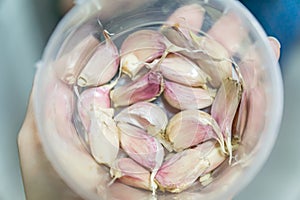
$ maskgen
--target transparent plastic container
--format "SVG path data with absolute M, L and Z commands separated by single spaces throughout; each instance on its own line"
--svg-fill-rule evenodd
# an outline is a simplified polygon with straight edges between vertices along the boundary
M 61 177 L 73 191 L 85 199 L 127 199 L 121 197 L 126 194 L 128 199 L 229 199 L 243 189 L 254 177 L 265 162 L 272 149 L 279 130 L 283 105 L 282 81 L 278 64 L 265 33 L 262 28 L 248 10 L 236 0 L 193 0 L 189 1 L 175 0 L 140 0 L 112 1 L 88 0 L 77 4 L 64 18 L 59 24 L 52 35 L 46 47 L 36 75 L 34 97 L 36 101 L 34 107 L 43 148 L 50 162 Z M 201 31 L 210 35 L 224 46 L 231 54 L 233 59 L 239 66 L 242 73 L 252 73 L 244 81 L 249 90 L 251 102 L 247 104 L 248 111 L 247 122 L 243 135 L 243 140 L 234 155 L 234 161 L 232 165 L 224 164 L 213 175 L 213 182 L 205 187 L 193 187 L 178 194 L 158 192 L 156 197 L 152 196 L 151 192 L 137 189 L 117 183 L 107 187 L 110 181 L 109 172 L 106 167 L 99 165 L 86 150 L 79 138 L 71 119 L 74 111 L 75 94 L 71 86 L 66 84 L 55 75 L 53 63 L 59 58 L 73 49 L 77 43 L 92 35 L 100 35 L 103 28 L 113 34 L 112 39 L 118 44 L 131 32 L 142 29 L 158 29 L 166 20 L 175 9 L 188 4 L 200 4 L 205 10 Z M 60 67 L 68 67 L 67 63 Z M 66 112 L 70 115 L 61 114 Z

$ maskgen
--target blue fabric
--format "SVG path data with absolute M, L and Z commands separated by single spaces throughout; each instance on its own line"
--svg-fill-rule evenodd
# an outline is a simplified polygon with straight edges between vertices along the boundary
M 269 35 L 274 36 L 280 40 L 282 47 L 282 57 L 291 49 L 291 47 L 296 41 L 300 42 L 300 0 L 262 0 L 258 1 L 250 0 L 240 0 L 252 13 L 257 19 L 261 24 L 267 33 Z

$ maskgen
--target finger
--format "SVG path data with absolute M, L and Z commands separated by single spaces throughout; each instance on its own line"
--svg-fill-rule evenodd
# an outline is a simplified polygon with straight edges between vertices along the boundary
M 270 36 L 272 37 L 268 37 L 269 41 L 274 52 L 277 60 L 279 60 L 280 56 L 280 51 L 281 45 L 279 41 L 274 37 Z

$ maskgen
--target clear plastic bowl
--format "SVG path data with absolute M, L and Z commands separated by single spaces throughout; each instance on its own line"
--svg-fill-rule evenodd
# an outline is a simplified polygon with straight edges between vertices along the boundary
M 112 38 L 116 41 L 125 37 L 129 32 L 145 28 L 158 28 L 175 9 L 187 4 L 199 4 L 205 9 L 205 13 L 201 31 L 210 34 L 225 47 L 232 55 L 234 61 L 238 63 L 243 74 L 250 70 L 251 75 L 245 81 L 246 87 L 250 87 L 252 103 L 248 104 L 248 116 L 242 142 L 235 154 L 235 163 L 231 166 L 225 165 L 215 172 L 213 182 L 205 187 L 195 187 L 178 194 L 158 193 L 156 199 L 229 199 L 243 189 L 254 177 L 265 162 L 269 155 L 276 139 L 280 124 L 283 106 L 283 94 L 281 74 L 277 61 L 268 41 L 265 33 L 251 13 L 240 3 L 234 0 L 195 0 L 191 1 L 171 0 L 146 0 L 109 1 L 91 0 L 79 3 L 64 17 L 55 30 L 46 47 L 36 75 L 34 96 L 35 100 L 34 106 L 42 145 L 50 162 L 64 181 L 69 185 L 71 189 L 85 199 L 119 199 L 121 195 L 128 195 L 128 199 L 150 199 L 155 198 L 148 192 L 128 187 L 121 184 L 115 184 L 107 188 L 109 174 L 106 168 L 97 164 L 86 151 L 79 139 L 71 120 L 75 98 L 71 88 L 58 79 L 53 70 L 53 62 L 61 56 L 74 48 L 75 44 L 92 34 L 99 34 L 103 28 L 114 34 Z M 68 112 L 69 116 L 63 116 L 63 112 Z

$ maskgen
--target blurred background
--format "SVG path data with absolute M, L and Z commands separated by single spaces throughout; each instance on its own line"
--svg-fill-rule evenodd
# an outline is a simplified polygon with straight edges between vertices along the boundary
M 28 100 L 35 72 L 35 63 L 41 58 L 42 52 L 50 35 L 57 23 L 68 9 L 72 7 L 72 0 L 0 0 L 0 65 L 1 69 L 0 82 L 0 154 L 0 200 L 25 200 L 18 157 L 17 135 L 25 115 Z M 280 59 L 281 68 L 283 75 L 285 94 L 285 101 L 282 126 L 279 132 L 279 136 L 272 153 L 266 164 L 250 185 L 233 199 L 240 200 L 262 200 L 266 199 L 283 200 L 300 200 L 300 147 L 299 118 L 300 108 L 298 104 L 300 100 L 300 94 L 299 90 L 300 82 L 300 0 L 259 0 L 261 1 L 242 0 L 241 2 L 249 9 L 262 25 L 268 34 L 277 37 L 282 45 L 282 55 Z

